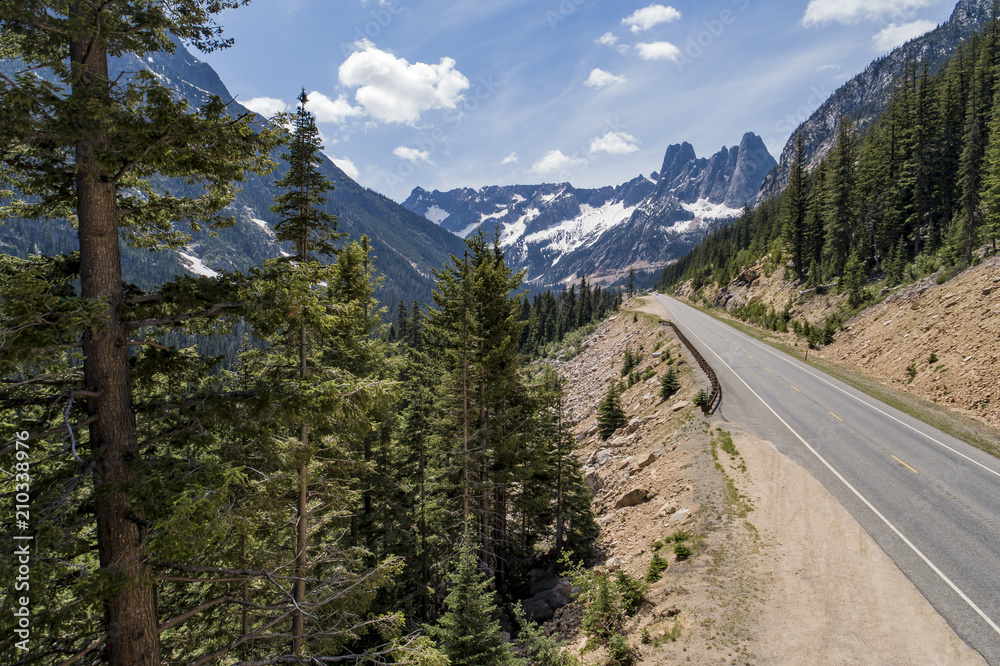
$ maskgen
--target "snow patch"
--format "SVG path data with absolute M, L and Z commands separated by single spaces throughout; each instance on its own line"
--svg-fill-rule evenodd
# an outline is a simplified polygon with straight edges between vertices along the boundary
M 471 234 L 479 227 L 480 223 L 478 222 L 474 222 L 461 231 L 456 234 L 461 238 L 464 239 L 468 237 Z
M 216 277 L 220 274 L 204 265 L 201 259 L 193 255 L 178 251 L 178 253 L 187 265 L 185 267 L 188 271 L 196 275 L 210 277 Z M 184 248 L 190 250 L 192 248 Z
M 728 207 L 723 204 L 714 204 L 705 199 L 700 199 L 692 204 L 682 203 L 682 207 L 686 210 L 694 214 L 697 218 L 704 219 L 716 219 L 742 216 L 742 209 L 733 209 Z
M 268 225 L 266 221 L 256 218 L 251 217 L 249 220 L 257 225 L 270 236 L 274 237 L 274 232 Z
M 541 215 L 541 211 L 536 208 L 529 208 L 517 221 L 509 225 L 506 225 L 501 235 L 500 242 L 501 247 L 507 247 L 513 245 L 522 237 L 526 230 L 529 223 Z
M 439 225 L 450 216 L 450 213 L 442 209 L 436 205 L 434 205 L 427 209 L 424 215 L 425 218 L 434 223 Z

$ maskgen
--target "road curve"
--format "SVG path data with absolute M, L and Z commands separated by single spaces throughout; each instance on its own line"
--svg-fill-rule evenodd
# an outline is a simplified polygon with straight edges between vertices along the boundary
M 980 652 L 989 664 L 1000 666 L 1000 460 L 866 395 L 795 358 L 774 349 L 674 299 L 654 293 L 655 298 L 716 370 L 724 395 L 715 415 L 771 442 L 783 453 L 807 469 L 839 500 L 970 647 Z

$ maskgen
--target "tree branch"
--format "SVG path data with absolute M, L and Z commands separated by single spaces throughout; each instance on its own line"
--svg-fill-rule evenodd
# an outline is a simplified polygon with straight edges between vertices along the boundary
M 126 328 L 140 328 L 145 327 L 181 323 L 197 318 L 203 318 L 217 316 L 224 314 L 223 310 L 228 309 L 234 309 L 243 307 L 244 303 L 223 303 L 213 305 L 208 309 L 200 312 L 183 314 L 164 318 L 125 322 Z

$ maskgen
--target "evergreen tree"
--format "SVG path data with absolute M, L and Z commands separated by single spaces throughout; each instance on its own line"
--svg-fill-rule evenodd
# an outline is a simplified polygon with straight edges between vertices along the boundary
M 603 440 L 609 439 L 618 429 L 627 424 L 628 420 L 622 407 L 620 398 L 621 390 L 621 383 L 616 383 L 604 396 L 598 407 L 597 414 L 598 432 Z
M 478 570 L 473 527 L 467 524 L 454 571 L 449 576 L 451 583 L 450 592 L 445 602 L 447 610 L 435 626 L 427 627 L 428 631 L 435 639 L 452 666 L 496 666 L 517 663 L 508 644 L 503 642 L 494 594 L 489 591 L 489 580 Z
M 785 246 L 791 259 L 793 275 L 798 279 L 805 277 L 805 235 L 808 207 L 807 176 L 805 172 L 805 157 L 802 137 L 800 133 L 796 138 L 796 152 L 791 168 L 791 173 L 788 187 L 784 193 L 782 213 Z
M 997 248 L 997 239 L 1000 234 L 1000 94 L 995 94 L 989 129 L 989 142 L 987 148 L 985 160 L 985 172 L 982 184 L 981 204 L 985 221 L 985 228 L 992 242 L 994 253 Z
M 824 213 L 825 240 L 821 245 L 823 255 L 828 265 L 830 274 L 837 276 L 842 275 L 852 243 L 852 234 L 855 227 L 854 196 L 856 151 L 850 119 L 845 117 L 839 122 L 837 142 L 831 157 L 832 164 L 827 185 L 827 198 L 825 202 Z
M 635 269 L 630 266 L 628 273 L 626 285 L 626 289 L 627 293 L 630 298 L 634 296 L 635 290 Z
M 84 469 L 91 473 L 91 501 L 94 519 L 99 571 L 90 588 L 101 597 L 103 629 L 88 621 L 77 622 L 39 649 L 72 656 L 103 636 L 103 658 L 113 665 L 160 664 L 161 635 L 147 521 L 135 498 L 148 448 L 139 441 L 133 374 L 137 371 L 129 356 L 129 346 L 150 347 L 148 341 L 132 340 L 141 328 L 128 321 L 130 310 L 123 284 L 120 240 L 147 249 L 183 247 L 189 237 L 173 223 L 185 219 L 193 230 L 224 223 L 218 213 L 234 198 L 235 186 L 247 170 L 266 171 L 274 137 L 251 130 L 252 114 L 231 118 L 223 101 L 214 97 L 195 110 L 150 72 L 139 72 L 112 79 L 109 75 L 109 57 L 131 54 L 141 60 L 154 51 L 175 51 L 174 38 L 204 50 L 226 47 L 212 15 L 242 3 L 234 1 L 189 0 L 180 12 L 172 3 L 139 2 L 92 3 L 59 0 L 43 3 L 14 3 L 0 12 L 4 56 L 18 58 L 24 69 L 0 82 L 0 161 L 16 195 L 3 214 L 28 219 L 74 218 L 81 248 L 78 256 L 79 294 L 69 299 L 90 313 L 104 309 L 98 320 L 58 343 L 66 350 L 82 341 L 83 368 L 66 385 L 66 410 L 80 426 L 79 448 L 91 457 Z M 152 179 L 176 178 L 197 186 L 198 195 L 176 196 L 155 188 Z M 55 82 L 34 73 L 47 68 Z M 67 601 L 53 596 L 53 605 Z
M 661 397 L 663 400 L 667 400 L 675 394 L 680 388 L 680 383 L 675 368 L 671 366 L 666 373 L 663 374 L 661 378 Z

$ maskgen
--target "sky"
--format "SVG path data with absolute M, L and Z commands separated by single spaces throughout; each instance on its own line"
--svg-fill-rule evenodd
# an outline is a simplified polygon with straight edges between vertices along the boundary
M 249 6 L 222 14 L 217 20 L 234 42 L 232 48 L 198 56 L 214 67 L 237 101 L 266 116 L 293 108 L 303 88 L 324 140 L 325 152 L 354 180 L 401 203 L 418 186 L 427 190 L 568 181 L 578 187 L 614 186 L 659 169 L 667 146 L 688 141 L 700 157 L 739 143 L 745 132 L 758 133 L 776 159 L 790 135 L 832 92 L 883 53 L 949 19 L 955 0 L 679 0 L 672 2 L 583 0 L 255 0 Z

